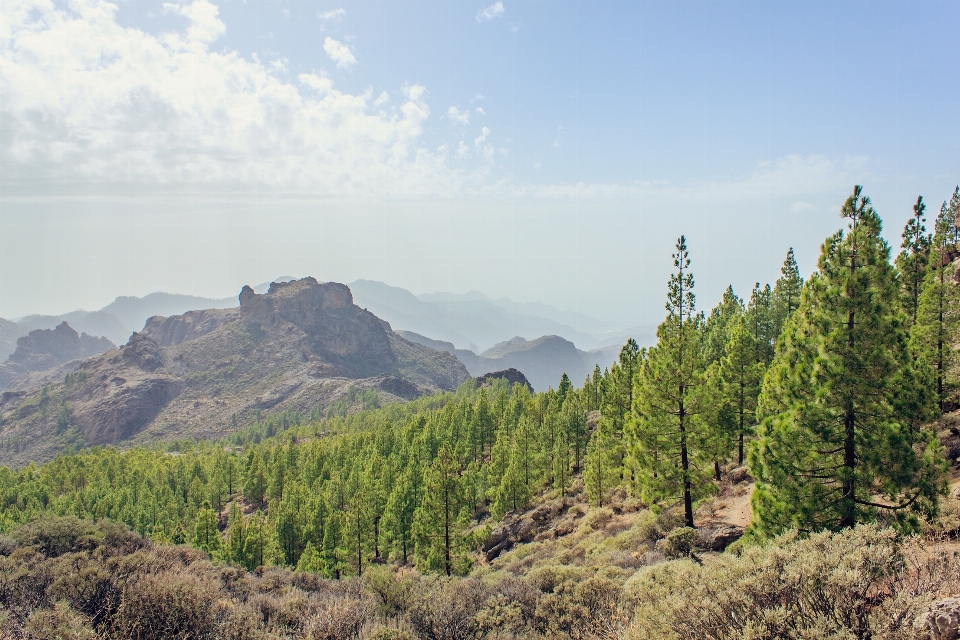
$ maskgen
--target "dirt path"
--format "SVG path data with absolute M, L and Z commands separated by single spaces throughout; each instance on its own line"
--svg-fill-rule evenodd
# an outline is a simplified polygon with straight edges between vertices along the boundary
M 750 524 L 752 516 L 752 511 L 750 502 L 755 486 L 751 483 L 746 491 L 741 495 L 728 496 L 723 498 L 724 507 L 716 512 L 713 519 L 718 524 L 724 524 L 746 528 Z

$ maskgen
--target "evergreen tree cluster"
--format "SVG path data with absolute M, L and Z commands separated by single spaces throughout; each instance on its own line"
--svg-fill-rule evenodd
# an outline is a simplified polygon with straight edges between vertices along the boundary
M 0 468 L 0 532 L 47 513 L 120 521 L 156 541 L 190 544 L 249 570 L 274 563 L 335 578 L 362 574 L 371 564 L 394 562 L 448 575 L 468 572 L 471 554 L 489 535 L 489 520 L 530 506 L 545 492 L 567 493 L 579 477 L 593 505 L 604 506 L 615 489 L 626 489 L 648 505 L 681 504 L 686 525 L 694 528 L 694 506 L 717 490 L 725 469 L 747 464 L 755 480 L 753 533 L 760 538 L 787 530 L 837 530 L 874 520 L 909 530 L 936 513 L 939 496 L 946 490 L 944 457 L 930 424 L 940 413 L 960 407 L 960 294 L 956 271 L 959 188 L 941 208 L 931 233 L 926 233 L 924 201 L 919 197 L 903 233 L 902 251 L 893 261 L 877 213 L 858 185 L 841 209 L 844 228 L 824 240 L 816 270 L 805 282 L 791 248 L 775 284 L 755 285 L 745 300 L 729 287 L 709 314 L 696 309 L 694 263 L 685 236 L 678 239 L 667 289 L 666 317 L 657 330 L 657 344 L 643 349 L 631 338 L 608 370 L 597 367 L 578 389 L 565 374 L 555 388 L 538 394 L 500 380 L 485 389 L 468 382 L 457 391 L 381 408 L 375 396 L 362 397 L 364 410 L 350 414 L 346 405 L 319 409 L 306 418 L 288 413 L 273 415 L 219 443 L 180 443 L 172 449 L 90 449 L 17 471 Z

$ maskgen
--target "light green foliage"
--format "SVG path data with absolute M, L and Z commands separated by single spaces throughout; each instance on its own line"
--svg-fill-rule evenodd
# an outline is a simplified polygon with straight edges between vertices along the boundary
M 210 506 L 206 501 L 198 512 L 196 522 L 194 528 L 194 535 L 192 541 L 193 546 L 202 549 L 212 556 L 218 556 L 222 548 L 222 541 L 217 525 L 217 515 Z
M 955 402 L 960 385 L 960 361 L 956 348 L 960 334 L 960 289 L 956 282 L 956 266 L 951 260 L 951 252 L 956 251 L 953 242 L 957 207 L 960 206 L 960 197 L 956 193 L 949 204 L 945 202 L 935 224 L 935 233 L 930 251 L 929 264 L 919 292 L 915 320 L 911 328 L 910 345 L 912 352 L 919 360 L 930 368 L 936 400 L 941 411 L 945 409 L 948 402 Z
M 792 246 L 788 252 L 781 270 L 781 276 L 776 282 L 773 289 L 774 309 L 774 344 L 779 336 L 787 319 L 799 306 L 803 283 Z
M 756 340 L 752 332 L 748 330 L 745 320 L 741 317 L 732 324 L 719 368 L 719 378 L 722 389 L 724 406 L 730 410 L 729 416 L 733 419 L 737 442 L 737 461 L 742 465 L 744 461 L 744 445 L 745 437 L 752 432 L 755 421 L 756 406 L 764 370 L 764 364 L 758 361 Z
M 763 418 L 750 458 L 751 471 L 758 481 L 753 500 L 755 529 L 768 535 L 794 526 L 806 531 L 842 528 L 878 518 L 878 513 L 902 526 L 914 526 L 917 516 L 928 516 L 936 511 L 937 497 L 944 488 L 942 459 L 932 432 L 910 433 L 911 416 L 899 411 L 908 404 L 899 397 L 916 390 L 904 382 L 915 364 L 907 346 L 904 318 L 897 305 L 896 284 L 879 218 L 858 186 L 841 211 L 849 223 L 847 231 L 839 231 L 824 242 L 816 273 L 805 288 L 800 306 L 788 322 L 776 358 L 765 378 L 758 414 Z
M 932 244 L 932 235 L 926 232 L 924 214 L 926 207 L 922 197 L 918 197 L 913 209 L 914 215 L 908 221 L 902 233 L 901 253 L 897 256 L 896 267 L 899 273 L 901 306 L 911 324 L 916 323 L 921 288 L 924 281 Z
M 704 344 L 704 355 L 707 365 L 717 362 L 723 357 L 729 337 L 730 325 L 743 315 L 745 311 L 743 302 L 734 292 L 733 287 L 729 285 L 722 298 L 720 304 L 712 310 L 706 322 Z
M 626 428 L 632 467 L 641 496 L 650 503 L 668 499 L 682 498 L 687 526 L 693 526 L 693 502 L 711 487 L 704 481 L 710 470 L 709 442 L 712 433 L 702 414 L 708 406 L 705 385 L 705 368 L 702 348 L 703 316 L 695 313 L 694 283 L 685 238 L 680 237 L 673 258 L 677 272 L 671 276 L 668 287 L 667 318 L 657 329 L 658 344 L 650 349 L 638 375 L 633 415 Z

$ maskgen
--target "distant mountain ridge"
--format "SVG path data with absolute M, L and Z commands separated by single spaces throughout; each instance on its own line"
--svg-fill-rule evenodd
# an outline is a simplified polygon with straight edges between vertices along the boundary
M 440 390 L 453 390 L 471 375 L 456 357 L 407 340 L 392 331 L 389 324 L 355 304 L 348 286 L 306 278 L 286 283 L 274 283 L 264 295 L 244 286 L 239 308 L 198 310 L 171 317 L 154 316 L 119 349 L 28 377 L 0 396 L 0 459 L 0 464 L 15 465 L 48 459 L 67 446 L 144 442 L 175 438 L 207 438 L 221 436 L 258 419 L 263 411 L 279 412 L 290 410 L 304 413 L 328 407 L 358 391 L 366 391 L 383 401 L 403 400 Z
M 238 306 L 237 298 L 233 296 L 219 299 L 162 292 L 153 292 L 142 297 L 132 296 L 120 296 L 106 306 L 96 311 L 78 310 L 58 315 L 33 314 L 19 319 L 15 322 L 0 319 L 0 360 L 8 357 L 15 348 L 16 339 L 36 329 L 52 329 L 66 320 L 75 330 L 94 336 L 104 336 L 117 345 L 123 345 L 134 332 L 142 330 L 149 318 L 156 316 L 173 316 L 200 309 L 219 309 L 234 308 Z M 271 283 L 263 283 L 252 288 L 257 293 L 266 293 Z M 283 276 L 274 282 L 285 282 L 293 279 Z
M 463 349 L 456 349 L 452 343 L 432 339 L 413 332 L 398 330 L 398 334 L 413 342 L 417 342 L 433 349 L 453 353 L 474 377 L 511 368 L 521 371 L 537 391 L 556 388 L 564 372 L 576 384 L 581 383 L 599 365 L 602 370 L 616 360 L 620 347 L 613 346 L 587 352 L 577 349 L 573 343 L 558 336 L 545 336 L 529 341 L 521 337 L 516 337 L 498 344 L 479 354 Z
M 461 296 L 444 293 L 417 296 L 406 290 L 376 281 L 359 280 L 349 284 L 358 304 L 369 309 L 396 328 L 454 344 L 457 349 L 468 349 L 477 353 L 516 336 L 559 336 L 583 348 L 592 349 L 623 344 L 628 337 L 634 337 L 642 346 L 654 342 L 653 329 L 640 327 L 618 329 L 618 325 L 573 312 L 563 312 L 542 303 L 515 303 L 505 298 L 495 301 L 478 292 L 472 292 Z M 596 335 L 557 320 L 566 318 L 581 327 L 599 331 Z M 552 317 L 533 315 L 535 309 L 549 313 Z

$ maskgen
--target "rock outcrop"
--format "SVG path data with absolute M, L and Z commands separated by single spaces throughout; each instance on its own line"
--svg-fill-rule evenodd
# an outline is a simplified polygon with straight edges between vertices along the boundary
M 925 612 L 919 615 L 914 622 L 914 629 L 917 633 L 917 637 L 933 640 L 957 640 L 960 636 L 960 598 L 947 598 L 936 602 Z
M 487 373 L 476 378 L 477 383 L 482 386 L 489 385 L 490 381 L 494 379 L 505 379 L 511 386 L 515 384 L 520 384 L 527 387 L 533 393 L 533 387 L 521 371 L 514 368 L 509 369 Z
M 384 402 L 408 400 L 436 390 L 453 390 L 470 376 L 456 357 L 404 339 L 373 314 L 356 306 L 347 286 L 307 278 L 282 284 L 274 283 L 266 294 L 257 294 L 246 286 L 240 294 L 240 308 L 188 312 L 179 316 L 150 318 L 141 332 L 134 333 L 124 346 L 43 376 L 30 378 L 0 405 L 0 436 L 30 443 L 14 455 L 0 451 L 0 463 L 18 464 L 54 455 L 50 433 L 65 430 L 53 424 L 56 412 L 30 412 L 42 387 L 69 408 L 69 423 L 89 445 L 143 442 L 159 438 L 216 437 L 259 419 L 263 412 L 295 411 L 304 414 L 342 400 L 350 389 L 373 389 Z
M 0 389 L 6 388 L 15 380 L 26 373 L 44 371 L 71 361 L 93 356 L 117 348 L 108 338 L 90 336 L 85 333 L 78 334 L 67 322 L 62 322 L 53 329 L 43 329 L 35 330 L 17 340 L 17 348 L 0 368 Z

